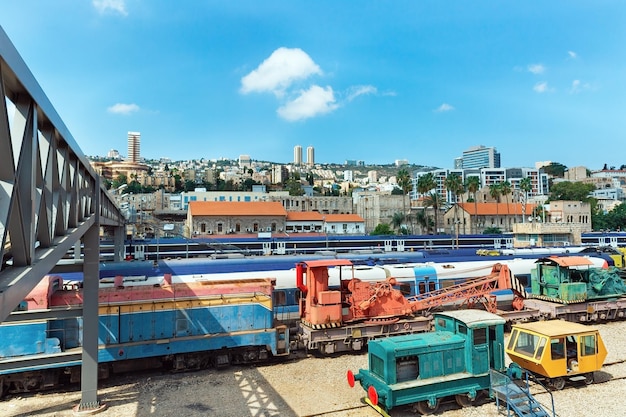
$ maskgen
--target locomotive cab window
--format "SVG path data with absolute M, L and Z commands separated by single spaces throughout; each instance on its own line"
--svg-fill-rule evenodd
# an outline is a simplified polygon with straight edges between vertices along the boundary
M 473 341 L 474 345 L 479 345 L 487 343 L 487 329 L 485 328 L 477 328 L 473 330 Z
M 284 291 L 274 291 L 273 294 L 273 302 L 274 306 L 279 306 L 286 305 L 286 292 Z

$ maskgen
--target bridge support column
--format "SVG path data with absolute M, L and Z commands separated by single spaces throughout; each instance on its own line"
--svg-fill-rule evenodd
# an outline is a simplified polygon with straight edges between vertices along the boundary
M 84 277 L 83 286 L 83 346 L 81 376 L 81 402 L 72 409 L 76 415 L 94 414 L 105 409 L 107 404 L 100 404 L 97 395 L 98 371 L 98 340 L 99 318 L 98 312 L 99 300 L 98 294 L 99 290 L 99 254 L 100 250 L 99 239 L 99 226 L 97 222 L 88 229 L 83 238 L 84 246 L 84 256 L 83 273 Z
M 125 244 L 124 240 L 125 236 L 125 226 L 120 227 L 115 227 L 114 230 L 114 262 L 119 262 L 125 260 Z

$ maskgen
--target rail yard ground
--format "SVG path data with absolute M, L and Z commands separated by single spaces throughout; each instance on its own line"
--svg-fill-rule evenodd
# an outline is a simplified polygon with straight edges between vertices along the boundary
M 180 374 L 147 373 L 126 375 L 101 383 L 98 398 L 109 407 L 97 415 L 104 417 L 122 416 L 143 417 L 153 416 L 288 417 L 312 416 L 321 417 L 349 417 L 374 416 L 379 415 L 360 401 L 365 393 L 358 384 L 353 390 L 347 386 L 345 374 L 348 369 L 356 370 L 367 367 L 367 356 L 363 354 L 348 354 L 335 357 L 312 357 L 294 359 L 283 363 L 253 367 L 234 367 L 223 370 L 214 369 Z M 592 416 L 598 417 L 623 415 L 626 404 L 626 321 L 598 325 L 609 352 L 604 368 L 595 375 L 597 383 L 589 386 L 570 386 L 553 394 L 557 416 L 565 417 Z M 41 394 L 10 396 L 0 401 L 0 416 L 27 416 L 56 417 L 74 416 L 72 407 L 80 401 L 79 387 L 71 387 L 72 391 L 60 390 Z M 462 409 L 453 403 L 442 405 L 437 415 L 446 417 L 499 416 L 495 403 L 485 400 L 481 405 Z M 416 416 L 409 409 L 393 409 L 391 415 L 395 417 Z M 538 394 L 537 398 L 544 404 L 549 402 L 548 394 Z

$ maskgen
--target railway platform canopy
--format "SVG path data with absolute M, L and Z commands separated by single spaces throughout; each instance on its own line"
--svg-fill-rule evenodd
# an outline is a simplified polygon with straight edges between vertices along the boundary
M 0 250 L 2 262 L 0 273 L 0 322 L 24 320 L 23 316 L 14 311 L 26 296 L 72 247 L 83 248 L 82 264 L 84 276 L 84 307 L 81 313 L 84 320 L 84 341 L 82 360 L 82 399 L 78 409 L 97 408 L 97 357 L 99 242 L 101 228 L 112 228 L 122 250 L 125 219 L 119 208 L 110 198 L 104 186 L 28 67 L 2 28 L 0 26 L 0 235 L 2 239 Z

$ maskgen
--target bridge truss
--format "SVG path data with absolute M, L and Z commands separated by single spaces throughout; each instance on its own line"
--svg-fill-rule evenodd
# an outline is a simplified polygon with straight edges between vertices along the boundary
M 84 325 L 82 363 L 82 399 L 77 408 L 81 411 L 100 407 L 97 397 L 99 238 L 101 226 L 115 229 L 116 240 L 123 239 L 124 216 L 109 195 L 95 172 L 5 32 L 0 26 L 0 235 L 2 239 L 0 250 L 2 265 L 0 271 L 0 322 L 23 320 L 22 316 L 13 312 L 26 296 L 72 247 L 84 247 L 83 271 L 84 275 L 84 308 L 78 315 L 82 314 Z

